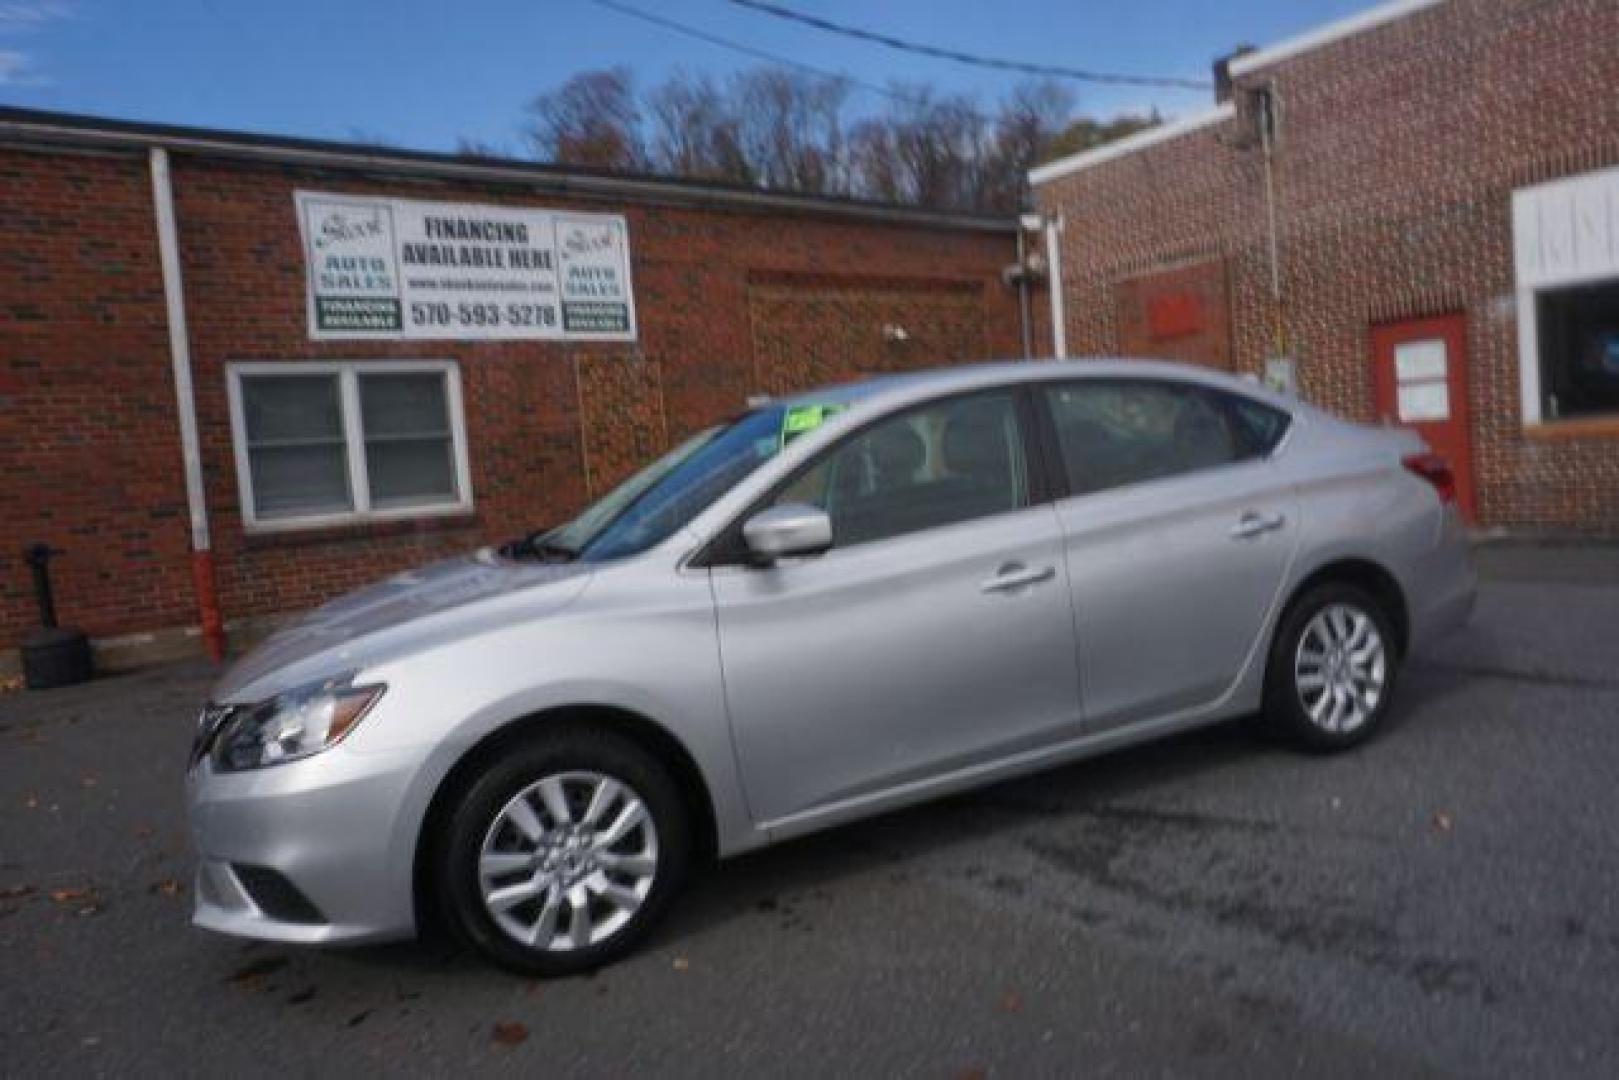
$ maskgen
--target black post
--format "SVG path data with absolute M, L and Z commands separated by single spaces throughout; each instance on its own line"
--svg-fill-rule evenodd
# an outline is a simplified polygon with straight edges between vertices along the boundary
M 44 543 L 35 543 L 25 548 L 24 557 L 31 570 L 36 601 L 39 610 L 42 627 L 53 630 L 58 625 L 48 567 L 50 558 L 63 552 Z

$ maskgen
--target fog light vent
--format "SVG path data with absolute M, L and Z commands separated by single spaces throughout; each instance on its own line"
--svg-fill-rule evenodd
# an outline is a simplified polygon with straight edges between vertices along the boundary
M 234 864 L 232 868 L 237 878 L 256 906 L 268 917 L 278 921 L 302 924 L 324 924 L 327 920 L 315 905 L 285 876 L 268 867 Z

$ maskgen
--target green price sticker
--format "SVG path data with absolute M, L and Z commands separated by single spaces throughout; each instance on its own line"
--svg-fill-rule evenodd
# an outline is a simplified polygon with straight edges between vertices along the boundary
M 781 431 L 781 445 L 785 446 L 795 439 L 821 426 L 824 422 L 844 409 L 843 405 L 801 405 L 788 408 L 783 417 Z

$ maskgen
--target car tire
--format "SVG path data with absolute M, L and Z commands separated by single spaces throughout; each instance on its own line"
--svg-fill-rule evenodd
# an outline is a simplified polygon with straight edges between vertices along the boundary
M 1326 752 L 1349 749 L 1371 737 L 1387 715 L 1395 689 L 1399 665 L 1398 644 L 1387 612 L 1367 591 L 1346 583 L 1328 583 L 1310 589 L 1288 608 L 1273 639 L 1267 666 L 1262 719 L 1269 730 L 1303 749 Z
M 541 735 L 500 754 L 468 785 L 444 824 L 437 877 L 439 903 L 454 934 L 475 951 L 507 970 L 526 975 L 559 976 L 591 970 L 628 954 L 647 936 L 683 884 L 691 859 L 691 821 L 681 794 L 665 767 L 631 740 L 606 731 L 566 728 Z

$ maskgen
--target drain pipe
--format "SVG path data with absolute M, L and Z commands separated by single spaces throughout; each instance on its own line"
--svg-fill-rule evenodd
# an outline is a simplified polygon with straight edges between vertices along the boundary
M 1060 244 L 1060 236 L 1064 227 L 1064 218 L 1060 212 L 1047 218 L 1045 229 L 1046 248 L 1049 280 L 1049 291 L 1054 359 L 1067 359 L 1066 333 Z
M 217 599 L 213 558 L 202 474 L 187 325 L 168 156 L 166 149 L 154 147 L 148 150 L 176 400 L 191 537 L 193 579 L 202 639 L 208 655 L 216 663 L 223 658 L 225 645 L 222 619 Z

